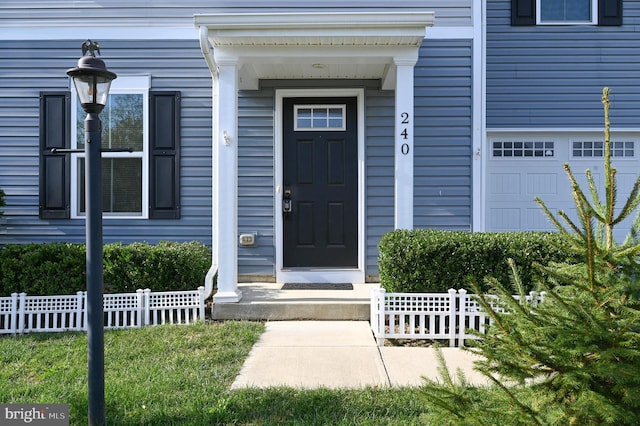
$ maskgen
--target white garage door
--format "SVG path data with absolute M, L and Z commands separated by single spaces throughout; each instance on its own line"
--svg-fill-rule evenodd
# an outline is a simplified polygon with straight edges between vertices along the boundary
M 553 213 L 563 209 L 575 219 L 575 208 L 568 179 L 563 167 L 565 163 L 569 164 L 583 190 L 588 191 L 585 174 L 585 169 L 590 169 L 598 185 L 599 194 L 604 195 L 603 157 L 604 151 L 601 134 L 565 137 L 503 136 L 489 138 L 489 153 L 486 192 L 486 230 L 492 231 L 555 230 L 534 200 L 536 196 L 540 197 Z M 638 175 L 639 168 L 640 148 L 632 136 L 622 138 L 614 136 L 612 148 L 612 164 L 617 170 L 618 210 L 623 206 Z M 620 225 L 616 233 L 616 239 L 621 240 L 626 236 L 632 219 L 628 219 Z

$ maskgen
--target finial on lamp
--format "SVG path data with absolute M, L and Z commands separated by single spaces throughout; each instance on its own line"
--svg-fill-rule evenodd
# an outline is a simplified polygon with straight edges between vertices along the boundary
M 82 52 L 83 56 L 87 54 L 87 52 L 89 52 L 91 56 L 95 57 L 95 55 L 96 51 L 99 55 L 100 53 L 99 42 L 93 42 L 92 40 L 88 39 L 82 44 Z

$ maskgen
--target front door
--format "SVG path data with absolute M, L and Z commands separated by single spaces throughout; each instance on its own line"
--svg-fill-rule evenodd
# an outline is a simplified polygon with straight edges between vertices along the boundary
M 356 98 L 329 98 L 284 98 L 283 103 L 283 200 L 282 208 L 283 222 L 283 268 L 356 268 L 358 264 L 358 166 L 357 162 L 358 148 Z

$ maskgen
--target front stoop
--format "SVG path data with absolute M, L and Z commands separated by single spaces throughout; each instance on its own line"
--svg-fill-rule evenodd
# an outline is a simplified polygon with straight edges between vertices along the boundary
M 242 298 L 238 303 L 214 304 L 212 308 L 212 319 L 217 320 L 359 320 L 369 320 L 370 312 L 370 292 L 372 288 L 376 288 L 379 284 L 353 284 L 353 290 L 281 290 L 282 284 L 266 283 L 252 283 L 248 284 L 239 284 L 238 288 L 242 293 Z

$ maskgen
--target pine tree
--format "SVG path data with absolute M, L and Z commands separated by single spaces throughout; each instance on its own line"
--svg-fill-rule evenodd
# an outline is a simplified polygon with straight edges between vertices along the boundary
M 609 90 L 605 87 L 602 98 L 605 118 L 604 147 L 604 196 L 600 196 L 591 171 L 586 170 L 589 198 L 578 184 L 568 164 L 564 167 L 570 181 L 578 219 L 573 221 L 564 211 L 554 216 L 541 199 L 535 199 L 561 235 L 565 248 L 575 254 L 578 261 L 572 264 L 539 265 L 549 278 L 537 286 L 546 293 L 541 303 L 527 302 L 516 265 L 511 262 L 512 274 L 511 286 L 488 277 L 494 296 L 483 295 L 472 282 L 477 299 L 493 320 L 488 332 L 471 349 L 483 355 L 483 360 L 476 363 L 476 368 L 488 377 L 495 385 L 485 388 L 470 388 L 463 379 L 455 383 L 444 369 L 444 383 L 427 382 L 424 393 L 433 420 L 441 424 L 505 424 L 560 425 L 640 424 L 640 241 L 640 215 L 637 215 L 627 238 L 620 245 L 614 240 L 613 228 L 624 219 L 635 213 L 640 202 L 640 177 L 636 182 L 622 208 L 616 209 L 616 169 L 611 166 L 611 151 L 609 109 Z M 512 296 L 514 290 L 519 297 Z

